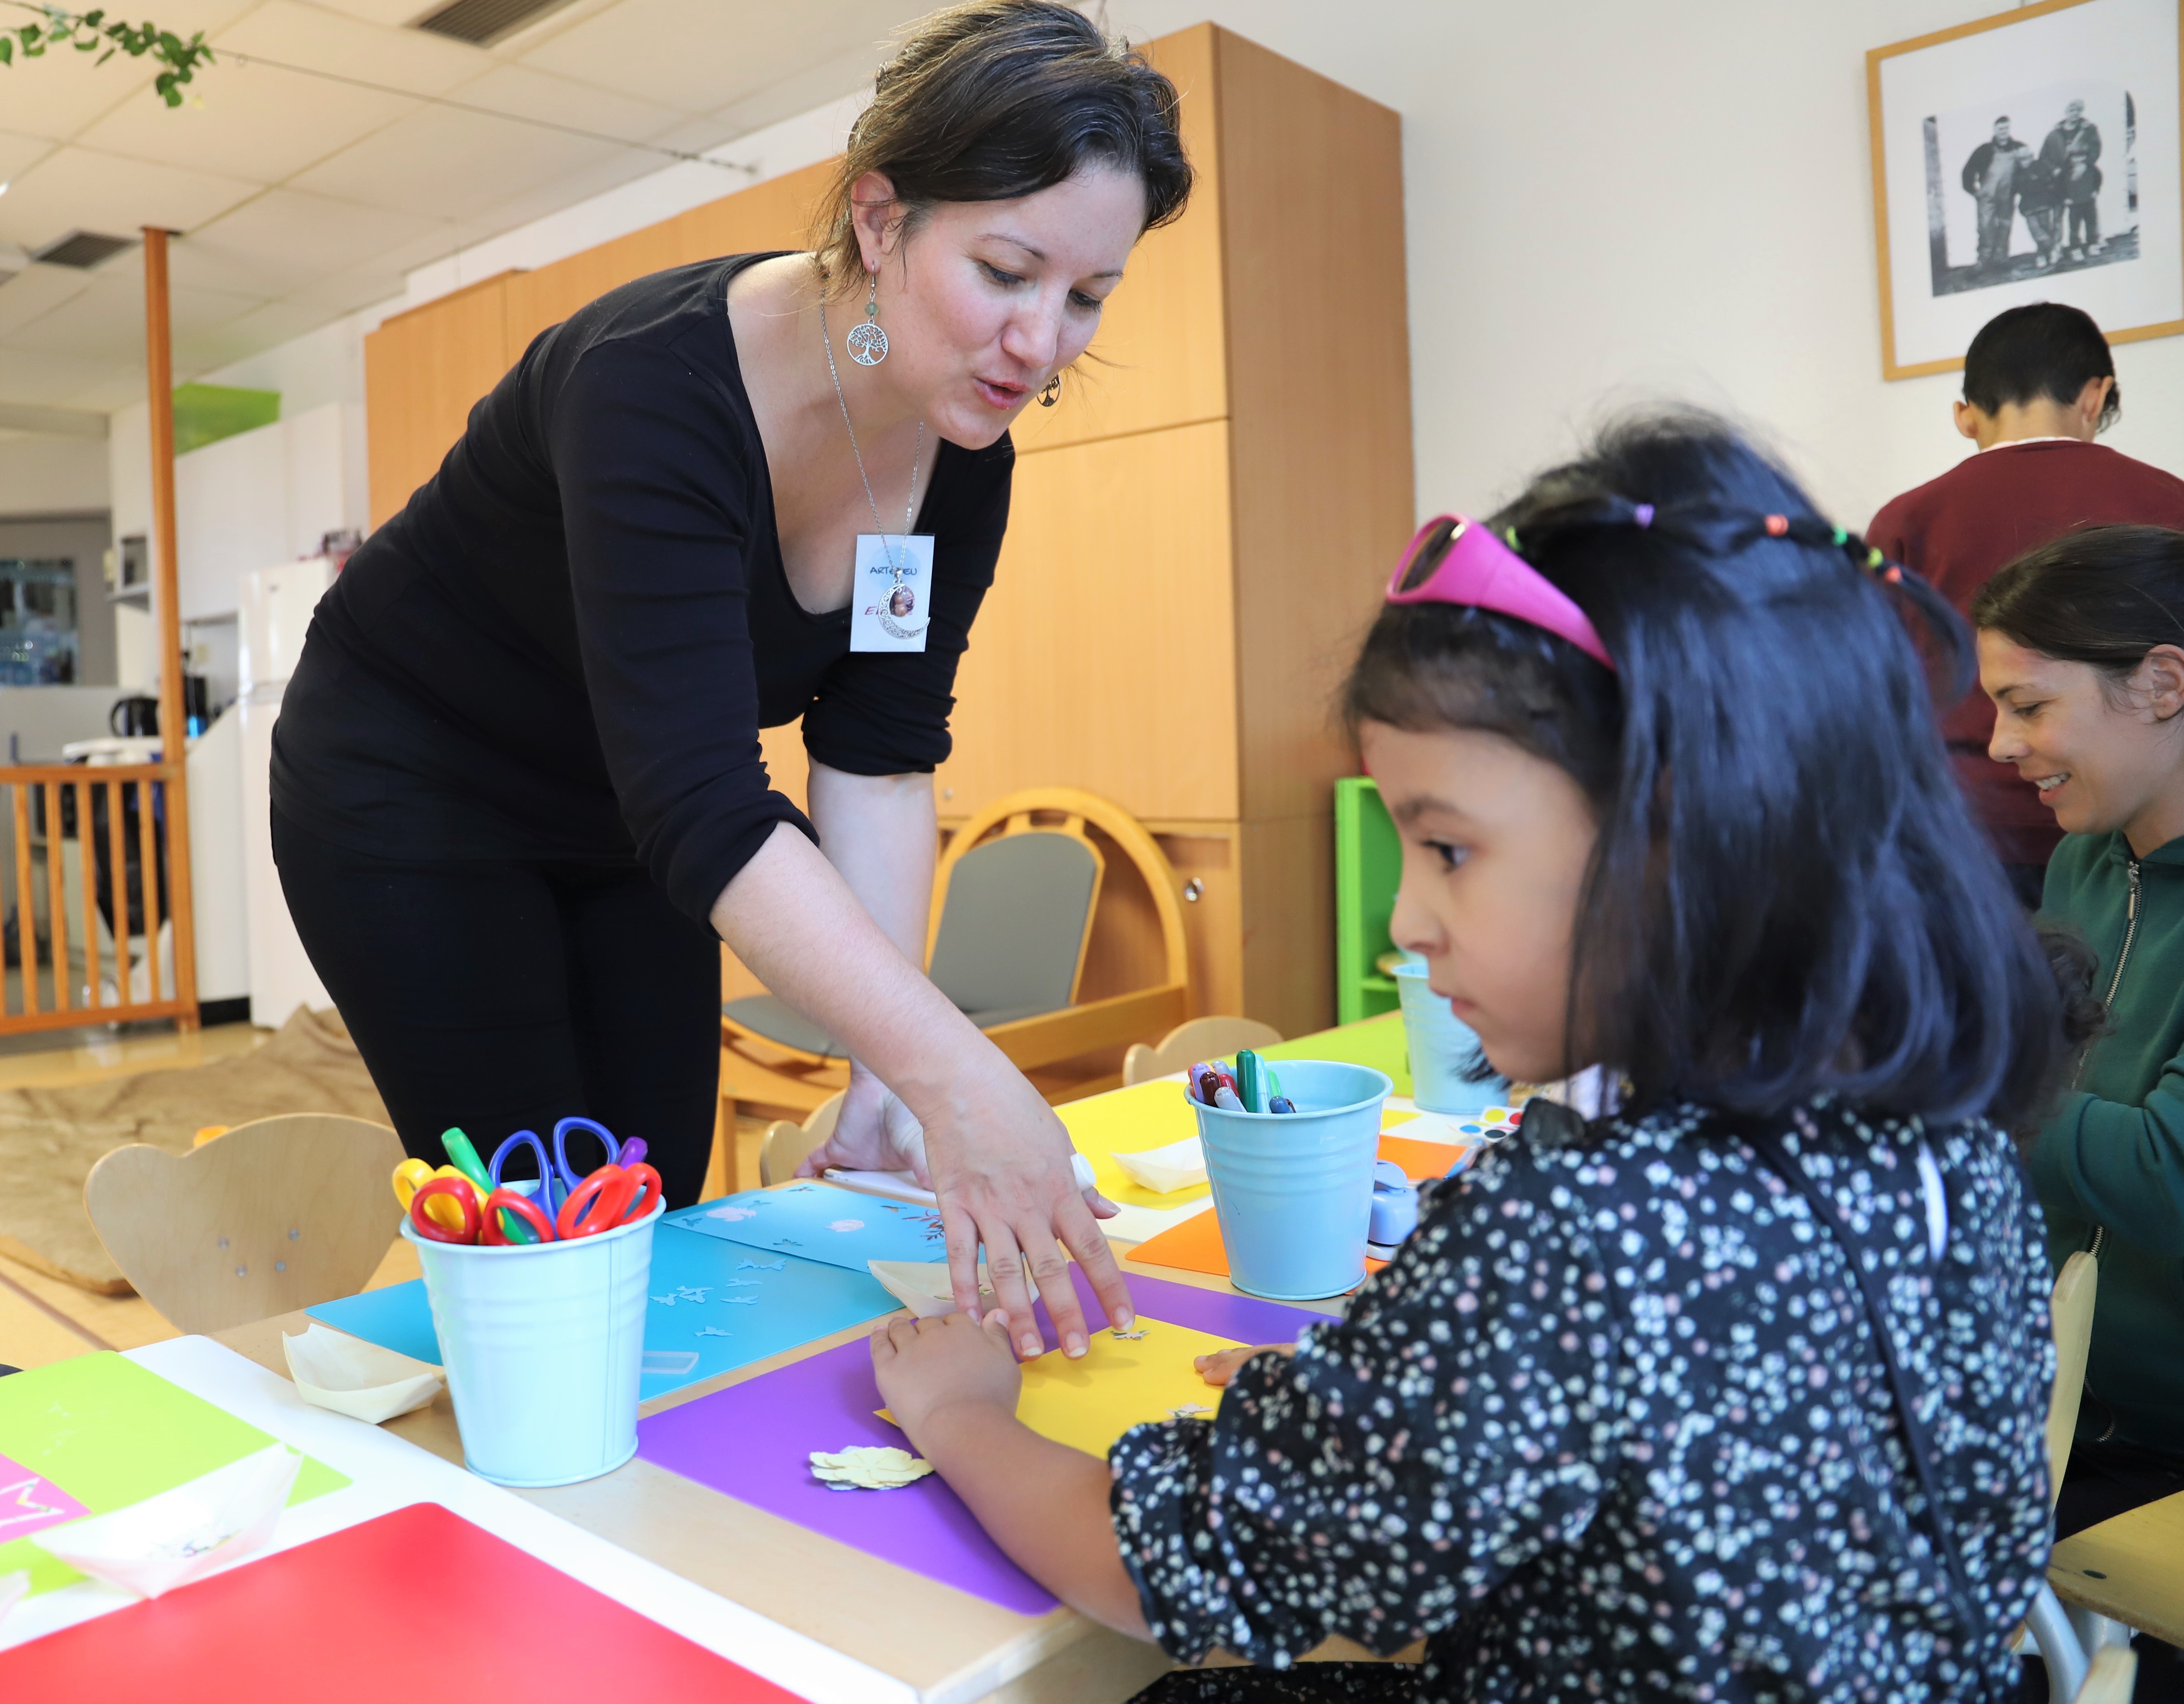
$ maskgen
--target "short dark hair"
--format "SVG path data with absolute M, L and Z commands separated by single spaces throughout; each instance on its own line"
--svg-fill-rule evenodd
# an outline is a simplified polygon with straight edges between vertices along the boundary
M 1613 674 L 1563 638 L 1496 612 L 1435 604 L 1385 606 L 1366 640 L 1343 699 L 1348 722 L 1488 731 L 1567 771 L 1591 799 L 1602 828 L 1576 922 L 1569 1029 L 1574 1046 L 1629 1074 L 1640 1107 L 1680 1098 L 1737 1111 L 1770 1113 L 1822 1093 L 1878 1111 L 1943 1121 L 1986 1113 L 2006 1126 L 2039 1100 L 2061 1043 L 2055 978 L 1954 781 L 1898 594 L 1857 565 L 1865 547 L 1830 530 L 1791 477 L 1713 417 L 1684 412 L 1640 415 L 1608 427 L 1581 459 L 1545 474 L 1489 524 L 1514 529 L 1522 554 L 1587 614 L 1616 663 Z M 1908 572 L 1899 587 L 1961 672 L 1970 636 L 1946 601 Z M 1786 517 L 1802 537 L 1770 536 L 1767 516 Z
M 2152 648 L 2161 643 L 2184 645 L 2184 532 L 2150 525 L 2113 525 L 2081 529 L 2017 558 L 1984 584 L 1971 602 L 1971 619 L 1977 628 L 1996 631 L 2025 649 L 2050 657 L 2090 665 L 2119 684 L 2133 673 Z
M 2088 381 L 2101 377 L 2114 378 L 2113 353 L 2095 321 L 2082 310 L 2063 303 L 2042 302 L 2007 309 L 1986 323 L 1975 337 L 1964 359 L 1963 399 L 1993 416 L 2007 404 L 2024 404 L 2043 398 L 2064 405 L 2075 402 Z M 2096 426 L 2104 432 L 2120 415 L 2120 386 L 2112 385 Z
M 934 203 L 1011 200 L 1052 187 L 1095 163 L 1138 176 L 1145 194 L 1145 230 L 1172 221 L 1184 211 L 1195 176 L 1181 142 L 1178 92 L 1164 75 L 1070 7 L 1045 0 L 968 0 L 919 19 L 877 79 L 873 100 L 853 125 L 844 156 L 816 214 L 816 254 L 831 292 L 839 294 L 861 287 L 850 190 L 865 172 L 887 175 L 911 230 Z

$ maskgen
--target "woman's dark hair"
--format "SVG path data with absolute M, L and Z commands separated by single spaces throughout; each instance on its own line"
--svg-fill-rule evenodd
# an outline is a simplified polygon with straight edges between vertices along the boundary
M 845 155 L 815 216 L 816 255 L 830 292 L 841 296 L 861 287 L 864 272 L 854 225 L 853 187 L 868 171 L 889 178 L 907 234 L 934 204 L 1019 198 L 1061 182 L 1090 164 L 1136 175 L 1145 187 L 1146 230 L 1171 221 L 1184 211 L 1194 177 L 1180 138 L 1178 92 L 1168 79 L 1071 8 L 1047 0 L 971 0 L 928 15 L 910 28 L 899 51 L 877 78 L 874 99 L 852 126 Z
M 2093 665 L 2119 688 L 2156 644 L 2184 645 L 2184 533 L 2153 526 L 2119 525 L 2085 528 L 2039 548 L 2013 561 L 1981 587 L 1970 606 L 1972 623 L 2042 655 Z
M 1680 1097 L 1732 1111 L 1771 1112 L 1824 1092 L 1878 1112 L 1947 1120 L 1986 1113 L 2005 1124 L 2042 1092 L 2059 1044 L 2057 984 L 1997 863 L 1970 820 L 1947 763 L 1919 656 L 1901 614 L 1908 601 L 1964 681 L 1970 648 L 1962 620 L 1914 575 L 1877 569 L 1863 543 L 1828 526 L 1791 477 L 1711 416 L 1672 412 L 1611 426 L 1583 458 L 1546 474 L 1490 523 L 1587 614 L 1617 665 L 1613 674 L 1564 639 L 1496 612 L 1435 604 L 1385 606 L 1367 639 L 1345 693 L 1348 722 L 1490 732 L 1568 772 L 1592 801 L 1601 828 L 1578 912 L 1569 1013 L 1574 1067 L 1598 1061 L 1622 1068 L 1641 1107 Z
M 2088 381 L 2103 376 L 2114 379 L 2112 350 L 2094 320 L 2082 310 L 2060 303 L 2036 303 L 2007 309 L 1987 322 L 1975 337 L 1965 356 L 1963 389 L 1964 400 L 1992 416 L 2006 404 L 2025 404 L 2044 398 L 2065 406 L 2075 403 Z M 2105 432 L 2120 415 L 2120 386 L 2111 384 L 2095 428 Z

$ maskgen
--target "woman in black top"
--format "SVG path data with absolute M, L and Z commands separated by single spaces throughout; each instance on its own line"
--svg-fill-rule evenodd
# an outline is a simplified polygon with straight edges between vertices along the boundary
M 830 1161 L 877 1164 L 888 1087 L 922 1119 L 962 1303 L 976 1309 L 973 1251 L 983 1240 L 997 1296 L 1035 1353 L 1027 1269 L 1078 1353 L 1084 1334 L 1061 1245 L 1083 1262 L 1113 1317 L 1128 1306 L 1052 1111 L 921 973 L 937 837 L 930 771 L 948 755 L 952 681 L 1007 524 L 1013 416 L 1084 351 L 1139 235 L 1179 212 L 1189 187 L 1172 85 L 1067 8 L 1040 0 L 975 0 L 926 19 L 888 68 L 852 134 L 816 253 L 733 256 L 637 280 L 543 333 L 484 401 L 434 477 L 358 552 L 319 609 L 274 741 L 274 849 L 298 928 L 412 1153 L 438 1161 L 440 1133 L 461 1124 L 483 1141 L 582 1112 L 648 1142 L 672 1206 L 696 1198 L 717 1097 L 718 933 L 772 990 L 850 1044 L 855 1065 Z M 811 760 L 810 820 L 768 786 L 757 731 L 800 718 Z

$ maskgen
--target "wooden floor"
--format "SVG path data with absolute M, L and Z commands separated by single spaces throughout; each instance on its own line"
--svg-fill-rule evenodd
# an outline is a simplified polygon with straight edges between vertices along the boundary
M 18 1367 L 41 1365 L 96 1350 L 131 1349 L 180 1334 L 149 1304 L 136 1295 L 102 1297 L 0 1256 L 0 1364 Z M 247 1052 L 271 1033 L 238 1023 L 184 1035 L 154 1031 L 115 1037 L 104 1031 L 66 1033 L 45 1050 L 0 1054 L 0 1088 L 59 1086 L 148 1070 L 198 1065 Z M 366 1289 L 402 1282 L 420 1275 L 415 1252 L 398 1236 Z M 755 1180 L 757 1148 L 766 1127 L 762 1120 L 739 1120 L 736 1176 Z

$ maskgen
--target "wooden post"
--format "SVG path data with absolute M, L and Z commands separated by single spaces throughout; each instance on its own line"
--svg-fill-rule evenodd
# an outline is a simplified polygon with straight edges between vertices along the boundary
M 177 1029 L 189 1033 L 198 1028 L 192 921 L 193 914 L 186 763 L 187 732 L 178 585 L 171 356 L 166 230 L 148 226 L 143 228 L 154 544 L 154 599 L 159 626 L 159 720 L 176 993 L 182 1008 L 176 1018 Z M 156 965 L 157 942 L 148 940 L 148 951 Z M 87 817 L 82 829 L 88 859 L 89 832 Z

